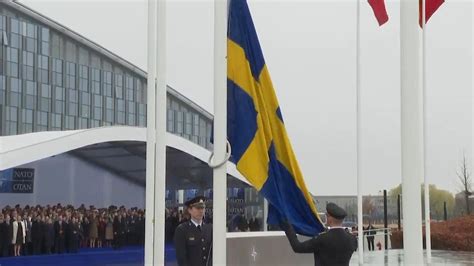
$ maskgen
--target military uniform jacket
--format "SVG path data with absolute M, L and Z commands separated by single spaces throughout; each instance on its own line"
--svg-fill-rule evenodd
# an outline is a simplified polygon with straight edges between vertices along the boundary
M 295 253 L 314 253 L 315 266 L 324 266 L 349 265 L 350 260 L 353 253 L 357 247 L 357 241 L 355 237 L 341 228 L 335 228 L 323 233 L 316 237 L 303 242 L 299 241 L 293 228 L 290 225 L 289 228 L 285 228 L 285 232 Z
M 212 253 L 211 249 L 212 243 L 212 225 L 202 223 L 200 231 L 191 220 L 179 225 L 176 229 L 174 237 L 174 241 L 176 252 L 177 261 L 179 266 L 212 266 Z

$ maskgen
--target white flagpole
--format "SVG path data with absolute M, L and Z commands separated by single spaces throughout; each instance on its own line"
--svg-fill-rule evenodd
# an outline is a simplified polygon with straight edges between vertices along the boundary
M 145 235 L 145 256 L 144 261 L 145 265 L 153 265 L 154 257 L 154 213 L 155 209 L 154 205 L 155 197 L 155 187 L 154 183 L 155 175 L 155 106 L 155 85 L 156 75 L 155 71 L 156 67 L 155 55 L 156 47 L 156 38 L 155 34 L 156 20 L 155 8 L 156 0 L 148 0 L 147 49 L 148 56 L 147 63 L 147 130 L 146 153 L 146 196 Z
M 423 102 L 423 132 L 424 150 L 423 155 L 424 161 L 423 165 L 424 169 L 423 173 L 424 177 L 424 187 L 425 227 L 426 252 L 427 254 L 427 263 L 430 264 L 431 262 L 431 232 L 430 223 L 431 219 L 430 214 L 430 199 L 429 184 L 427 166 L 427 110 L 426 91 L 427 87 L 426 82 L 426 60 L 427 56 L 426 49 L 426 30 L 427 32 L 426 23 L 426 0 L 422 0 L 422 68 L 421 72 L 422 78 Z
M 156 8 L 157 12 L 156 44 L 156 76 L 157 80 L 156 93 L 156 145 L 155 150 L 156 154 L 155 163 L 156 178 L 155 181 L 155 206 L 154 241 L 155 245 L 153 265 L 164 265 L 165 253 L 165 202 L 166 180 L 166 117 L 167 98 L 166 89 L 167 91 L 166 81 L 166 0 L 158 0 Z
M 401 0 L 400 11 L 400 52 L 401 60 L 400 64 L 401 84 L 401 146 L 403 209 L 404 265 L 423 265 L 422 228 L 421 205 L 421 194 L 420 188 L 423 175 L 423 143 L 423 91 L 420 76 L 422 61 L 420 55 L 420 46 L 422 39 L 418 23 L 419 19 L 419 2 L 411 0 Z
M 356 25 L 356 116 L 357 114 L 356 123 L 356 134 L 357 136 L 356 145 L 357 152 L 356 150 L 357 186 L 358 226 L 358 257 L 359 265 L 363 265 L 364 260 L 363 255 L 364 246 L 363 245 L 364 241 L 363 228 L 363 211 L 362 204 L 363 206 L 362 193 L 362 181 L 361 152 L 362 139 L 361 136 L 361 108 L 360 89 L 361 81 L 360 68 L 361 68 L 360 55 L 360 0 L 357 0 Z
M 214 158 L 214 162 L 218 163 L 226 160 L 227 126 L 227 64 L 226 60 L 227 52 L 227 0 L 215 0 L 214 3 Z M 226 226 L 227 176 L 226 163 L 223 164 L 213 169 L 213 251 L 213 265 L 226 265 Z

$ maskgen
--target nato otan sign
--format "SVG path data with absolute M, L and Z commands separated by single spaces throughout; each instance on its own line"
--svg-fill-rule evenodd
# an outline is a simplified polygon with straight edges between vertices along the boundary
M 14 168 L 9 170 L 0 171 L 0 193 L 34 193 L 34 177 L 35 173 L 34 169 L 30 168 Z

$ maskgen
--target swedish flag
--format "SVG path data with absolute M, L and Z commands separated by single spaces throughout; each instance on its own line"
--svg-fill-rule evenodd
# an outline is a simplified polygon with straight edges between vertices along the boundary
M 227 48 L 228 52 L 228 71 L 227 121 L 228 139 L 232 147 L 232 154 L 231 159 L 236 165 L 241 174 L 266 198 L 271 206 L 269 214 L 269 223 L 277 223 L 282 219 L 287 219 L 294 227 L 298 233 L 308 235 L 318 235 L 324 228 L 320 220 L 313 200 L 305 185 L 302 174 L 288 138 L 278 101 L 268 72 L 246 0 L 230 0 Z

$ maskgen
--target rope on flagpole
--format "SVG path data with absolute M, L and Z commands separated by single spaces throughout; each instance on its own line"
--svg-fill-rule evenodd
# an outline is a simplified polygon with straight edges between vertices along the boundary
M 226 156 L 225 157 L 223 161 L 219 163 L 213 163 L 214 153 L 212 153 L 208 160 L 208 163 L 209 167 L 214 168 L 212 169 L 217 168 L 223 165 L 230 159 L 231 153 L 232 152 L 231 145 L 228 140 L 226 140 L 227 146 Z

